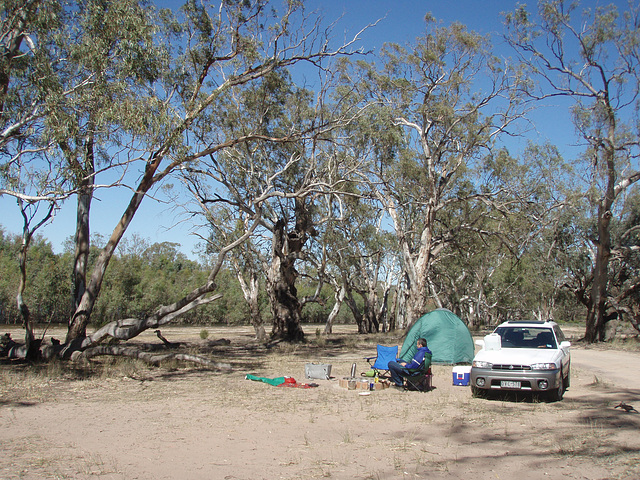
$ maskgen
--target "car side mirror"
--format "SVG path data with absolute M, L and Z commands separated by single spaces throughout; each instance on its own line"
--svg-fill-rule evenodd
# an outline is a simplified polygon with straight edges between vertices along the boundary
M 571 342 L 567 341 L 563 341 L 560 343 L 560 347 L 563 348 L 569 348 L 571 346 Z
M 480 347 L 483 348 L 484 348 L 485 343 L 484 340 L 477 339 L 476 341 L 475 339 L 475 344 Z

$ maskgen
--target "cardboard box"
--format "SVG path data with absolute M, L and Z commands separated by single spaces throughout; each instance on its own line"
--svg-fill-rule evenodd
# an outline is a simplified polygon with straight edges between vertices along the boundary
M 471 366 L 460 366 L 458 367 L 453 367 L 453 385 L 468 386 L 470 382 L 470 376 Z
M 324 379 L 328 380 L 330 378 L 332 365 L 330 364 L 324 364 L 306 363 L 305 366 L 305 377 L 308 379 Z

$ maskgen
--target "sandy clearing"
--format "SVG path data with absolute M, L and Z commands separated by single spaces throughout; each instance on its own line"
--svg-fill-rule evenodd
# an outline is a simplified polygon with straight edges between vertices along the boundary
M 526 398 L 473 399 L 467 387 L 452 386 L 451 366 L 434 366 L 436 390 L 426 393 L 385 390 L 365 397 L 338 387 L 338 378 L 347 375 L 353 362 L 364 368 L 363 357 L 371 353 L 370 343 L 347 349 L 310 350 L 303 347 L 284 353 L 263 352 L 250 359 L 236 358 L 231 375 L 188 367 L 167 371 L 162 369 L 117 377 L 69 381 L 50 379 L 1 386 L 0 405 L 0 479 L 305 479 L 322 478 L 345 479 L 486 479 L 507 478 L 532 479 L 567 478 L 596 480 L 640 478 L 640 415 L 625 413 L 613 407 L 622 400 L 640 407 L 639 354 L 578 347 L 572 347 L 572 384 L 562 403 L 533 402 Z M 243 379 L 246 372 L 267 376 L 292 375 L 303 381 L 304 362 L 324 361 L 333 365 L 334 380 L 318 381 L 320 387 L 308 390 L 279 388 Z M 231 355 L 241 350 L 248 336 L 243 330 L 220 355 Z

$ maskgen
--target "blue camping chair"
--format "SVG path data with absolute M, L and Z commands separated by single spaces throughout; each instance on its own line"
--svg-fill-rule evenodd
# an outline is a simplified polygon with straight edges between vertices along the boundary
M 381 345 L 377 345 L 377 356 L 373 357 L 364 357 L 371 366 L 371 370 L 362 375 L 373 376 L 377 373 L 378 377 L 390 377 L 388 366 L 389 362 L 397 360 L 398 350 L 398 345 L 389 347 Z

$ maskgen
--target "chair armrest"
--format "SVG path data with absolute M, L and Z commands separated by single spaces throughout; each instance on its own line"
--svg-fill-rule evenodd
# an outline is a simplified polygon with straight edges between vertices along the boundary
M 413 375 L 425 374 L 429 374 L 431 369 L 431 356 L 425 358 L 425 360 L 419 367 L 411 369 L 412 368 L 408 368 L 407 371 Z
M 426 369 L 425 371 L 422 367 L 417 367 L 419 368 L 412 368 L 414 369 L 409 368 L 405 369 L 411 374 L 413 374 L 426 373 Z

